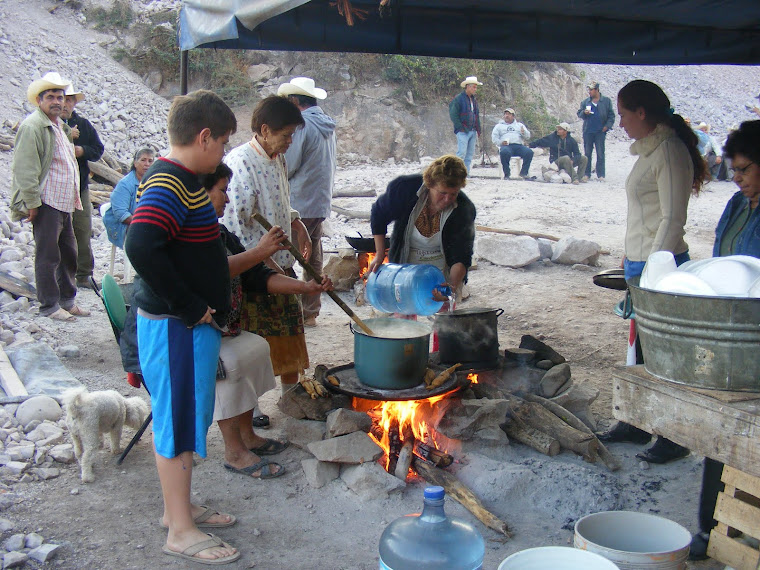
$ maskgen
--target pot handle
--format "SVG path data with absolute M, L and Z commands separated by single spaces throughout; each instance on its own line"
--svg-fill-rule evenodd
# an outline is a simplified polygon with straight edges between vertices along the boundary
M 496 316 L 497 318 L 503 314 L 505 310 L 500 308 L 495 310 Z

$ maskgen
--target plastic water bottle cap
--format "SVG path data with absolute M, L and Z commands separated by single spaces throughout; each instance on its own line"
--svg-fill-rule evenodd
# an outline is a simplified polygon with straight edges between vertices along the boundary
M 424 495 L 424 499 L 436 500 L 440 500 L 444 499 L 445 495 L 445 491 L 443 487 L 439 486 L 431 486 L 425 488 Z

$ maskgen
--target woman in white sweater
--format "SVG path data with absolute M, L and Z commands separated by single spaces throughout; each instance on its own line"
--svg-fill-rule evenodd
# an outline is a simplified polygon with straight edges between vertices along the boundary
M 626 279 L 641 275 L 649 254 L 663 250 L 672 252 L 678 265 L 689 260 L 688 246 L 684 239 L 688 203 L 691 195 L 697 194 L 708 175 L 706 165 L 697 147 L 697 137 L 681 116 L 674 113 L 668 98 L 659 86 L 649 81 L 633 80 L 618 92 L 618 112 L 620 116 L 620 125 L 634 141 L 630 153 L 639 156 L 626 181 L 628 212 L 623 265 Z M 637 457 L 651 463 L 662 463 L 688 455 L 689 450 L 659 436 L 655 444 Z M 650 434 L 622 422 L 599 437 L 605 441 L 630 441 L 642 443 L 650 440 Z

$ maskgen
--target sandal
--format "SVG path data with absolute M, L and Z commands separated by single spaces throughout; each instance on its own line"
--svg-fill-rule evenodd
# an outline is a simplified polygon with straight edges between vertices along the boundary
M 236 517 L 232 515 L 226 515 L 231 518 L 228 522 L 220 523 L 214 523 L 206 522 L 208 519 L 214 516 L 224 514 L 204 505 L 200 505 L 202 512 L 193 519 L 193 521 L 198 528 L 224 528 L 233 526 L 236 522 Z M 163 523 L 159 518 L 159 523 L 162 528 L 169 528 L 163 524 Z
M 75 305 L 70 308 L 66 310 L 72 315 L 85 317 L 90 315 L 91 314 L 89 310 L 82 308 L 77 305 Z
M 252 418 L 252 427 L 257 428 L 265 429 L 270 427 L 270 419 L 268 415 L 262 414 L 263 415 L 256 416 Z
M 239 551 L 234 554 L 224 557 L 212 559 L 200 558 L 195 555 L 204 550 L 215 547 L 224 547 L 231 548 L 231 546 L 213 534 L 207 534 L 210 538 L 201 541 L 189 547 L 181 552 L 174 551 L 165 546 L 161 550 L 166 554 L 201 564 L 214 565 L 228 564 L 237 560 L 242 556 Z
M 226 463 L 224 465 L 225 469 L 254 478 L 263 479 L 270 479 L 282 476 L 286 472 L 285 467 L 277 463 L 267 460 L 263 460 L 253 465 L 240 469 Z M 273 465 L 277 466 L 281 469 L 275 472 L 271 471 Z M 253 473 L 260 470 L 260 475 L 254 475 Z
M 290 443 L 289 441 L 282 442 L 272 439 L 266 438 L 264 444 L 258 447 L 250 448 L 250 451 L 260 456 L 275 455 L 280 453 L 288 447 Z
M 66 322 L 72 322 L 77 320 L 76 317 L 66 310 L 60 307 L 59 309 L 52 313 L 46 316 L 51 319 Z

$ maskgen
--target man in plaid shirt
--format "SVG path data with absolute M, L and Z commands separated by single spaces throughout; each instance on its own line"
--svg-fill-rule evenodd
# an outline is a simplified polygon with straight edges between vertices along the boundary
M 27 100 L 39 108 L 23 121 L 16 136 L 12 168 L 11 207 L 14 219 L 26 219 L 32 223 L 35 242 L 35 278 L 41 315 L 63 321 L 75 320 L 77 316 L 88 316 L 90 312 L 75 305 L 76 292 L 75 276 L 77 261 L 77 247 L 72 224 L 72 211 L 82 209 L 79 190 L 79 173 L 69 128 L 59 118 L 63 110 L 66 87 L 71 83 L 53 71 L 31 83 L 27 91 Z

